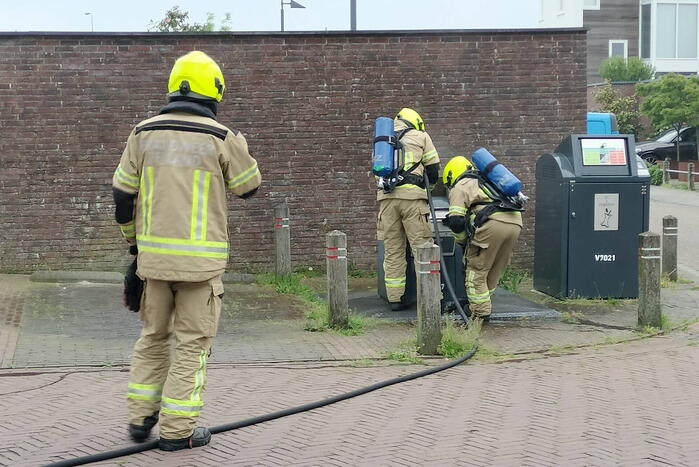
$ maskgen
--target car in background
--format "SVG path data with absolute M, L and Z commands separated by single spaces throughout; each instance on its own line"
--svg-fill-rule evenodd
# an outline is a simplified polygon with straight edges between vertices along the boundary
M 661 160 L 668 158 L 671 160 L 677 160 L 676 146 L 677 136 L 677 131 L 673 129 L 663 131 L 648 141 L 641 141 L 636 143 L 636 154 L 650 164 L 654 164 Z M 679 135 L 679 139 L 680 161 L 686 161 L 697 160 L 697 152 L 696 127 L 685 127 L 680 130 Z

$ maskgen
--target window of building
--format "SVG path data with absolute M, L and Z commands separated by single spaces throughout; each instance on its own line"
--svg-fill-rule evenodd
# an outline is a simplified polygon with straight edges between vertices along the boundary
M 651 4 L 641 4 L 640 33 L 640 40 L 641 58 L 650 58 L 651 38 Z
M 619 57 L 628 58 L 628 40 L 609 40 L 609 57 Z
M 656 46 L 656 58 L 697 58 L 697 23 L 698 5 L 693 4 L 659 3 L 657 7 Z
M 600 10 L 600 1 L 602 0 L 584 0 L 583 7 L 583 9 L 588 10 Z

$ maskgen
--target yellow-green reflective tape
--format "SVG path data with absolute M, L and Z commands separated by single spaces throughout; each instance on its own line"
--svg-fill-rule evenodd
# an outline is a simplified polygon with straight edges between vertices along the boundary
M 153 180 L 153 167 L 146 167 L 145 173 L 142 174 L 141 181 L 142 207 L 142 215 L 143 225 L 142 232 L 146 235 L 150 233 L 150 227 L 152 202 Z
M 190 237 L 192 240 L 196 239 L 197 225 L 197 217 L 199 206 L 199 201 L 200 192 L 199 188 L 200 170 L 194 170 L 193 175 L 193 183 L 192 196 L 191 207 L 190 230 Z
M 127 173 L 122 169 L 120 165 L 116 168 L 116 175 L 118 180 L 128 186 L 132 188 L 138 188 L 139 181 L 138 177 L 132 176 Z
M 199 416 L 204 401 L 188 400 L 179 400 L 163 397 L 161 401 L 161 412 L 177 415 L 188 416 Z
M 252 166 L 242 172 L 238 175 L 226 181 L 228 188 L 231 189 L 241 185 L 248 181 L 254 177 L 259 174 L 257 162 L 255 162 Z
M 199 366 L 195 374 L 195 383 L 194 388 L 191 395 L 191 400 L 201 400 L 201 391 L 203 387 L 205 375 L 206 355 L 205 351 L 202 351 L 199 356 Z
M 200 212 L 201 222 L 200 236 L 197 240 L 206 240 L 208 215 L 208 208 L 209 192 L 211 177 L 211 172 L 205 172 L 202 201 L 202 208 Z
M 438 154 L 436 150 L 433 150 L 423 154 L 422 159 L 423 163 L 437 156 Z
M 449 213 L 456 213 L 462 215 L 466 215 L 467 211 L 467 209 L 463 207 L 456 205 L 450 205 L 449 208 Z

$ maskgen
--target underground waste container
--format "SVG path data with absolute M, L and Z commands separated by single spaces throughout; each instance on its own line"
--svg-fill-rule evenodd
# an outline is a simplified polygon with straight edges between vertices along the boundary
M 448 212 L 449 208 L 449 202 L 446 196 L 433 195 L 433 201 L 438 228 L 438 235 L 448 274 L 457 297 L 463 305 L 466 301 L 466 296 L 463 260 L 463 249 L 455 240 L 450 229 L 441 222 Z M 416 275 L 414 265 L 414 260 L 409 244 L 406 248 L 407 265 L 406 270 L 406 284 L 404 296 L 404 301 L 410 304 L 415 303 L 417 299 Z M 387 300 L 383 266 L 384 256 L 384 248 L 383 241 L 379 240 L 377 244 L 377 289 L 380 297 Z M 448 307 L 453 301 L 445 284 L 445 275 L 440 273 L 443 299 L 443 306 Z M 430 214 L 429 225 L 435 239 L 434 227 Z

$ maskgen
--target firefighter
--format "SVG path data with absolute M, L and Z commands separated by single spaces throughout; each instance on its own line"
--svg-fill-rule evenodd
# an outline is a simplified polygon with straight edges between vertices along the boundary
M 404 157 L 402 169 L 399 173 L 402 179 L 393 190 L 387 193 L 382 189 L 378 189 L 377 196 L 379 203 L 377 234 L 378 240 L 383 240 L 385 253 L 383 266 L 387 296 L 392 311 L 402 310 L 408 305 L 403 297 L 406 283 L 406 237 L 415 258 L 417 247 L 427 242 L 432 242 L 432 234 L 428 223 L 429 209 L 427 203 L 427 193 L 423 175 L 426 172 L 430 188 L 439 180 L 439 157 L 431 138 L 425 130 L 424 121 L 414 109 L 403 108 L 394 119 L 394 130 L 397 135 L 401 135 L 400 140 L 404 148 Z
M 139 306 L 143 329 L 133 351 L 128 386 L 129 435 L 137 442 L 145 441 L 156 423 L 160 422 L 159 449 L 169 451 L 203 446 L 209 443 L 211 436 L 209 429 L 195 426 L 203 404 L 202 395 L 206 380 L 206 364 L 217 329 L 224 289 L 221 278 L 228 260 L 228 237 L 226 188 L 242 199 L 252 196 L 260 186 L 261 177 L 256 160 L 251 157 L 244 137 L 216 121 L 217 108 L 225 89 L 224 78 L 218 64 L 203 52 L 193 51 L 179 58 L 173 66 L 168 83 L 168 104 L 154 117 L 141 122 L 132 130 L 113 178 L 113 191 L 116 208 L 116 221 L 137 259 L 137 274 L 144 282 Z M 169 340 L 172 335 L 175 341 L 172 361 Z
M 488 322 L 492 308 L 490 297 L 497 286 L 500 278 L 510 260 L 522 227 L 521 212 L 497 207 L 498 195 L 479 182 L 479 178 L 474 176 L 475 168 L 469 160 L 462 156 L 456 156 L 449 160 L 444 169 L 443 178 L 444 185 L 449 189 L 449 214 L 443 222 L 450 227 L 457 242 L 463 246 L 465 253 L 464 260 L 466 267 L 465 282 L 470 314 Z M 488 206 L 492 207 L 478 216 Z M 482 215 L 493 210 L 488 216 Z

